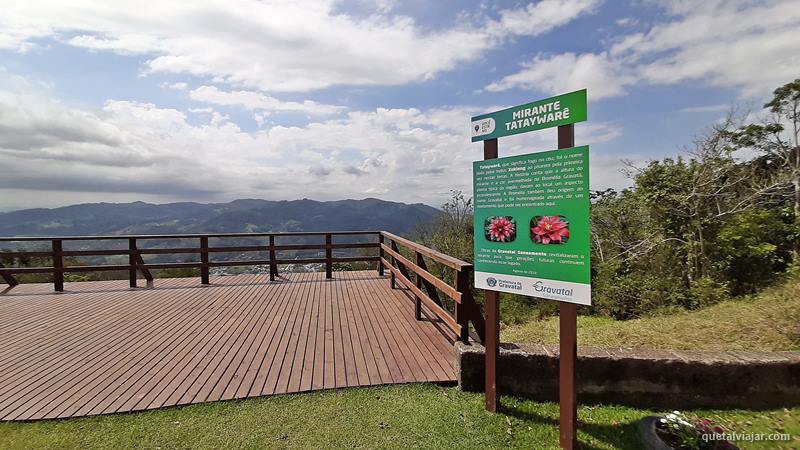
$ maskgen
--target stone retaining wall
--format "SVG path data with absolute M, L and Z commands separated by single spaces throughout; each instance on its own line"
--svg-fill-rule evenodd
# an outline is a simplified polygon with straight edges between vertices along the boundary
M 718 352 L 643 350 L 619 348 L 582 348 L 578 349 L 577 378 L 579 403 L 612 403 L 653 408 L 769 408 L 800 405 L 800 352 L 748 352 L 740 351 Z M 501 393 L 519 395 L 541 400 L 558 401 L 558 345 L 502 344 L 498 368 L 498 385 Z M 484 391 L 484 350 L 482 346 L 456 343 L 456 370 L 460 388 L 470 391 Z

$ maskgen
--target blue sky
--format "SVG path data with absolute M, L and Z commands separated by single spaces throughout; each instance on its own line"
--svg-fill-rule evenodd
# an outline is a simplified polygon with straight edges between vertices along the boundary
M 481 145 L 469 143 L 469 116 L 585 87 L 589 94 L 589 121 L 576 126 L 577 145 L 591 145 L 593 189 L 622 188 L 630 182 L 620 174 L 623 160 L 637 164 L 677 154 L 696 135 L 735 105 L 759 109 L 774 88 L 800 76 L 800 11 L 795 1 L 556 0 L 495 2 L 362 0 L 350 2 L 323 0 L 262 2 L 253 0 L 153 3 L 30 0 L 7 5 L 0 21 L 0 156 L 5 174 L 0 181 L 0 210 L 102 201 L 224 201 L 245 197 L 275 199 L 314 198 L 319 200 L 373 197 L 439 206 L 451 189 L 471 190 L 470 161 L 481 158 Z M 554 133 L 550 130 L 500 140 L 501 156 L 554 148 Z

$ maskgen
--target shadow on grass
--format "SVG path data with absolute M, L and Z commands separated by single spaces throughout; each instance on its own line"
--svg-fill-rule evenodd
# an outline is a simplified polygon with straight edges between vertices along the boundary
M 617 449 L 641 449 L 643 445 L 638 435 L 638 421 L 620 423 L 616 425 L 604 425 L 582 422 L 578 422 L 578 430 Z M 522 420 L 548 426 L 559 427 L 559 421 L 553 418 L 530 412 L 508 407 L 502 407 L 500 413 Z M 578 443 L 578 448 L 585 449 L 599 449 L 601 448 L 582 441 L 579 434 Z

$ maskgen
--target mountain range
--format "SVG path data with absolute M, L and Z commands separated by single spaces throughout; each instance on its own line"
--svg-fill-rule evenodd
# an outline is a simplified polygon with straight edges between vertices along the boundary
M 151 234 L 312 231 L 371 230 L 385 230 L 401 234 L 409 232 L 418 224 L 432 221 L 441 211 L 423 204 L 408 204 L 369 198 L 361 200 L 317 201 L 307 199 L 287 201 L 272 201 L 256 199 L 240 199 L 225 203 L 202 203 L 186 202 L 163 204 L 152 204 L 143 202 L 123 203 L 99 203 L 81 204 L 55 208 L 37 208 L 0 213 L 0 236 L 40 236 Z

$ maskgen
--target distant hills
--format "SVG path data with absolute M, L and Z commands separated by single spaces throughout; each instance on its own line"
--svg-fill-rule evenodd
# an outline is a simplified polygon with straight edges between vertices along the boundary
M 207 204 L 187 202 L 165 204 L 133 203 L 96 203 L 75 205 L 50 209 L 40 208 L 0 213 L 0 236 L 84 235 L 157 234 L 303 231 L 384 230 L 402 234 L 411 231 L 418 224 L 432 221 L 441 211 L 423 204 L 407 204 L 368 198 L 363 200 L 317 201 L 307 199 L 288 201 L 271 201 L 255 199 L 241 199 L 226 203 L 213 203 Z

